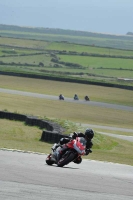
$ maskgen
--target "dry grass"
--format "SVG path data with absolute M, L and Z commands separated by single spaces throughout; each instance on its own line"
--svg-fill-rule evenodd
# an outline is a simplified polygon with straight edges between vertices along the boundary
M 37 127 L 26 126 L 23 122 L 13 121 L 8 120 L 4 119 L 1 119 L 0 122 L 0 128 L 1 126 L 0 133 L 0 148 L 16 149 L 29 151 L 40 152 L 45 152 L 45 150 L 48 154 L 48 150 L 50 150 L 51 145 L 47 143 L 40 142 L 41 134 L 42 134 L 42 130 L 41 130 Z M 47 148 L 47 152 L 46 150 Z
M 57 101 L 53 100 L 41 99 L 32 97 L 28 97 L 16 95 L 1 93 L 0 103 L 0 107 L 3 111 L 5 109 L 12 112 L 18 112 L 24 114 L 29 114 L 37 116 L 46 116 L 49 118 L 63 119 L 75 122 L 90 124 L 102 125 L 119 127 L 128 128 L 133 128 L 133 112 L 128 111 L 124 111 L 107 108 L 91 106 L 90 105 L 76 104 L 71 103 L 57 100 Z

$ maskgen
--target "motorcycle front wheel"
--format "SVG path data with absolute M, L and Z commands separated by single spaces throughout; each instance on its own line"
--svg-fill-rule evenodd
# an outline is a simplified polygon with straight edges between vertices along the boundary
M 54 162 L 50 160 L 51 156 L 51 154 L 49 154 L 46 159 L 47 160 L 45 160 L 48 165 L 50 165 L 54 164 Z
M 72 161 L 73 161 L 75 157 L 74 152 L 73 154 L 72 152 L 68 154 L 63 156 L 58 162 L 58 164 L 57 162 L 58 167 L 63 167 L 63 166 L 68 164 Z

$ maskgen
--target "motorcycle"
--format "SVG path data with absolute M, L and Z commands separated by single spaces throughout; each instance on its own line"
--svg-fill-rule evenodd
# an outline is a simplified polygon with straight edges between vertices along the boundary
M 52 152 L 48 155 L 46 159 L 46 163 L 49 165 L 57 164 L 58 167 L 63 167 L 63 166 L 68 164 L 73 161 L 74 163 L 75 161 L 75 160 L 84 155 L 85 155 L 86 143 L 86 142 L 85 138 L 81 137 L 78 137 L 75 139 L 70 140 L 66 145 L 65 143 L 66 148 L 62 153 L 61 150 L 62 148 L 60 146 L 58 147 L 54 150 L 54 148 L 50 148 L 52 149 Z M 56 160 L 53 160 L 53 156 L 54 158 Z M 60 153 L 60 157 L 59 155 Z
M 86 96 L 83 98 L 87 101 L 91 101 L 90 100 L 88 96 Z
M 61 93 L 59 96 L 59 100 L 64 100 L 64 97 Z
M 74 97 L 74 100 L 79 100 L 78 96 L 76 94 Z

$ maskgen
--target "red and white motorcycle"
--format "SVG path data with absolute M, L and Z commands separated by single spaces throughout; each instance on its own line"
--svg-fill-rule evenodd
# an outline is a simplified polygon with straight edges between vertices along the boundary
M 64 152 L 64 149 L 62 153 L 62 147 L 58 146 L 56 150 L 55 149 L 54 151 L 52 147 L 52 151 L 48 156 L 47 155 L 46 162 L 48 165 L 57 164 L 57 166 L 62 167 L 65 165 L 66 165 L 73 161 L 73 162 L 80 157 L 84 155 L 85 155 L 86 143 L 86 142 L 85 138 L 81 137 L 77 137 L 76 139 L 71 140 L 66 144 L 65 145 L 66 147 Z M 54 158 L 56 160 L 53 160 L 53 156 Z

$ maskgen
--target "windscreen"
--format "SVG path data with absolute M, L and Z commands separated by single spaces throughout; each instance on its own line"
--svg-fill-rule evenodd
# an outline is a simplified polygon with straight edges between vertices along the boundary
M 78 138 L 80 142 L 83 146 L 86 146 L 86 142 L 85 138 L 81 137 Z

